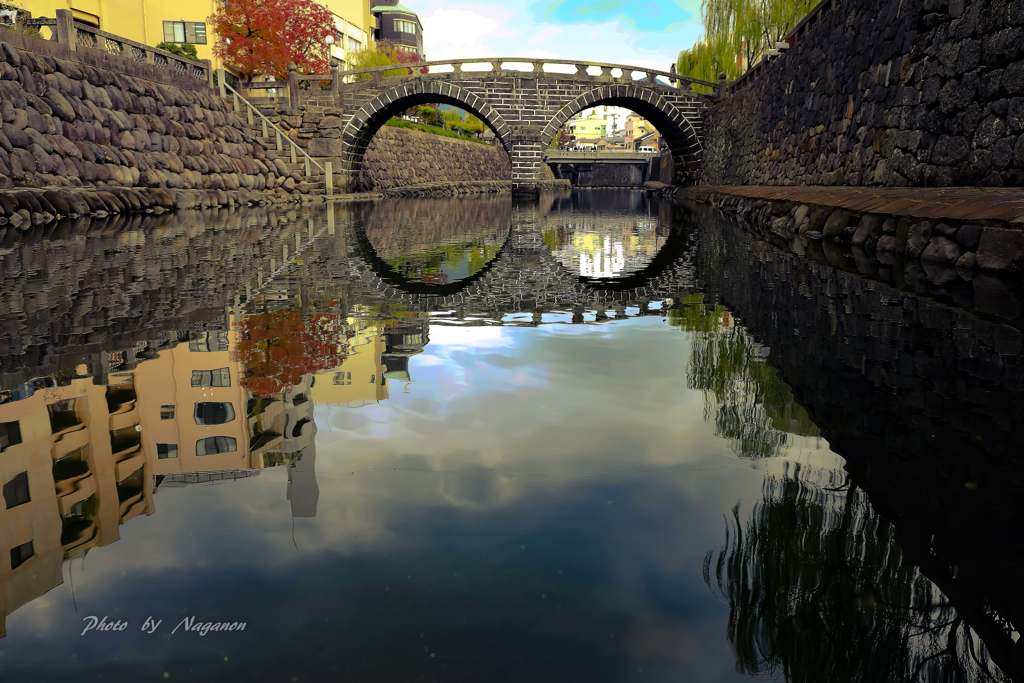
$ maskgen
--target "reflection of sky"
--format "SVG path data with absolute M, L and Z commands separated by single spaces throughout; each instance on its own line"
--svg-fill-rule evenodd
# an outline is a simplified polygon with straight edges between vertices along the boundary
M 409 363 L 412 383 L 385 402 L 355 409 L 317 408 L 318 517 L 291 520 L 282 470 L 265 470 L 259 477 L 213 486 L 157 490 L 155 515 L 122 526 L 122 540 L 73 562 L 63 585 L 8 618 L 8 637 L 0 641 L 1 680 L 96 680 L 101 669 L 109 680 L 206 680 L 583 680 L 741 681 L 726 639 L 727 611 L 701 579 L 704 555 L 722 546 L 726 517 L 738 500 L 745 511 L 760 498 L 761 467 L 735 458 L 703 417 L 703 397 L 685 387 L 690 338 L 653 317 L 592 326 L 524 328 L 431 326 L 429 346 Z M 173 622 L 190 613 L 205 619 L 246 619 L 246 633 L 145 638 L 137 632 L 77 637 L 81 617 L 90 613 L 130 619 L 134 628 L 149 614 Z

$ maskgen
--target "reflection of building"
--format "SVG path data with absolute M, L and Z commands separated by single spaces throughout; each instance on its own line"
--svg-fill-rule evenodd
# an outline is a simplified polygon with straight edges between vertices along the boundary
M 408 358 L 422 351 L 428 340 L 429 319 L 424 313 L 412 316 L 383 319 L 370 319 L 366 317 L 353 317 L 348 321 L 355 334 L 350 340 L 348 357 L 339 367 L 317 374 L 312 394 L 316 403 L 353 406 L 374 403 L 388 398 L 388 381 L 411 381 L 408 369 Z
M 255 399 L 241 384 L 244 368 L 236 359 L 236 331 L 206 331 L 139 363 L 134 370 L 110 373 L 107 387 L 96 384 L 82 365 L 72 379 L 37 378 L 17 392 L 21 398 L 0 405 L 0 636 L 7 614 L 62 583 L 62 560 L 118 540 L 120 525 L 141 514 L 152 514 L 158 484 L 180 485 L 238 478 L 265 467 L 288 465 L 288 495 L 294 517 L 316 516 L 318 489 L 315 477 L 315 450 L 311 375 L 276 396 Z
M 316 404 L 348 405 L 360 405 L 386 400 L 388 396 L 384 369 L 381 359 L 385 346 L 382 323 L 361 318 L 349 318 L 348 323 L 354 333 L 348 341 L 348 354 L 340 366 L 316 374 L 312 395 Z
M 423 32 L 422 25 L 417 14 L 410 9 L 400 4 L 378 4 L 373 7 L 372 12 L 376 20 L 376 28 L 374 32 L 374 38 L 379 43 L 387 43 L 399 50 L 416 54 L 421 60 L 425 59 L 423 48 Z
M 557 229 L 545 231 L 545 240 L 560 263 L 584 277 L 607 278 L 616 277 L 641 270 L 651 262 L 665 244 L 665 236 L 658 234 L 659 224 L 657 218 L 648 218 L 613 216 L 590 216 L 573 220 L 560 219 Z

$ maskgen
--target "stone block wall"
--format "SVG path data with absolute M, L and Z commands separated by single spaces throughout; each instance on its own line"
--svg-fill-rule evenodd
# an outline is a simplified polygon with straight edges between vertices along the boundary
M 242 122 L 205 82 L 177 75 L 167 69 L 85 48 L 72 52 L 63 45 L 0 29 L 0 189 L 24 187 L 95 187 L 118 188 L 134 187 L 213 191 L 237 190 L 285 192 L 286 173 L 267 158 L 266 151 Z M 54 207 L 43 207 L 42 213 L 63 214 Z
M 710 184 L 937 186 L 978 185 L 1024 186 L 1024 0 L 830 0 L 792 37 L 790 49 L 750 73 L 708 114 L 703 181 Z
M 500 146 L 459 140 L 408 129 L 385 126 L 378 131 L 367 151 L 360 183 L 363 188 L 377 190 L 428 183 L 494 180 L 510 180 L 511 168 L 508 156 Z

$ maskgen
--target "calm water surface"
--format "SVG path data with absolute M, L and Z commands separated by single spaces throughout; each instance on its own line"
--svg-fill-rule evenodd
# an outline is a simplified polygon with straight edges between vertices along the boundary
M 702 208 L 670 205 L 640 193 L 591 192 L 524 203 L 504 199 L 399 201 L 298 211 L 258 209 L 71 225 L 0 247 L 0 481 L 0 681 L 25 681 L 933 681 L 1016 680 L 1024 674 L 1021 416 L 1024 363 L 1016 300 L 968 282 L 926 289 L 912 266 L 858 275 L 854 259 L 763 244 Z

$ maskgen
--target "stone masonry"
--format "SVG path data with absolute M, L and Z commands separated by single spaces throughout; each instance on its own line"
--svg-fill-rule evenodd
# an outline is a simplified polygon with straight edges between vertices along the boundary
M 825 3 L 790 36 L 791 48 L 754 69 L 732 87 L 708 115 L 703 182 L 716 185 L 1024 186 L 1024 0 L 834 0 Z
M 697 179 L 702 157 L 702 114 L 712 98 L 694 92 L 649 82 L 561 73 L 496 71 L 486 72 L 465 72 L 418 74 L 414 76 L 341 84 L 337 96 L 317 90 L 300 91 L 299 110 L 313 113 L 321 119 L 321 127 L 329 131 L 310 141 L 310 154 L 334 161 L 336 169 L 354 183 L 358 182 L 372 139 L 387 120 L 420 103 L 446 103 L 468 110 L 487 123 L 510 157 L 514 189 L 533 190 L 543 177 L 543 151 L 559 128 L 573 115 L 586 108 L 603 104 L 628 107 L 646 118 L 662 131 L 675 159 L 675 181 L 686 185 Z
M 174 74 L 170 70 L 85 48 L 72 52 L 65 46 L 6 30 L 0 30 L 0 195 L 0 228 L 8 223 L 20 227 L 57 216 L 98 215 L 145 210 L 155 201 L 159 208 L 236 203 L 274 195 L 289 196 L 289 174 L 268 158 L 264 147 L 206 83 Z M 10 188 L 31 188 L 8 193 Z
M 508 157 L 500 146 L 453 139 L 414 130 L 385 126 L 375 136 L 365 156 L 360 185 L 372 191 L 437 182 L 457 182 L 491 180 L 506 180 L 510 178 L 510 165 Z

